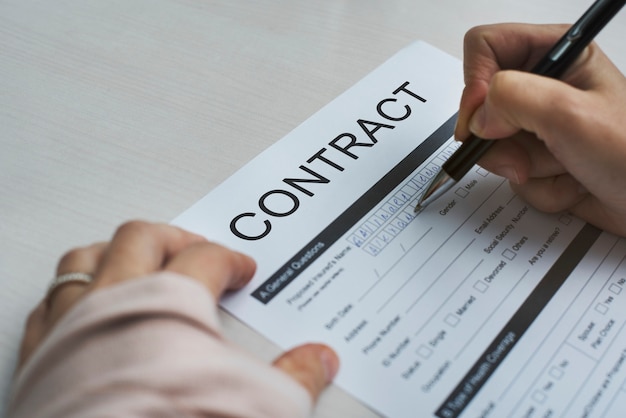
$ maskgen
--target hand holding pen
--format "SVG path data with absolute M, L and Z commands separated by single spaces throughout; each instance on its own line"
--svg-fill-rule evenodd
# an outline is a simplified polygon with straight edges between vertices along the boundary
M 570 39 L 563 35 L 568 29 L 562 25 L 531 25 L 505 24 L 475 28 L 468 33 L 465 40 L 465 88 L 461 102 L 456 134 L 457 138 L 467 138 L 470 132 L 489 141 L 471 137 L 444 166 L 434 185 L 449 171 L 456 171 L 457 178 L 447 182 L 449 187 L 456 183 L 493 144 L 492 148 L 481 160 L 482 166 L 511 180 L 515 191 L 542 210 L 551 211 L 570 210 L 593 224 L 626 235 L 626 198 L 621 183 L 626 177 L 623 161 L 626 156 L 626 80 L 594 43 L 586 49 L 593 37 L 626 1 L 599 0 L 590 10 L 595 19 L 589 19 L 589 10 L 569 31 L 570 36 L 579 27 L 578 37 Z M 440 187 L 420 202 L 424 206 L 435 200 L 446 187 Z M 467 153 L 468 146 L 481 148 L 482 155 Z M 556 80 L 525 72 L 531 69 L 536 73 L 561 78 Z M 554 62 L 566 55 L 566 65 Z M 458 155 L 465 146 L 465 156 L 459 160 Z M 506 138 L 503 142 L 490 140 Z M 587 36 L 582 39 L 582 28 Z M 582 42 L 573 47 L 573 41 Z

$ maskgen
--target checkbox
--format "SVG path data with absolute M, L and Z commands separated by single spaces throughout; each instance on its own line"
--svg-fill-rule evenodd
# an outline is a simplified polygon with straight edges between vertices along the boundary
M 544 392 L 540 391 L 535 391 L 532 396 L 532 399 L 536 402 L 540 404 L 542 404 L 546 401 L 547 397 L 547 396 Z
M 608 312 L 609 307 L 603 304 L 600 303 L 596 305 L 595 310 L 600 313 L 602 314 L 606 314 L 606 312 Z
M 620 294 L 622 288 L 616 284 L 612 284 L 609 288 L 609 291 L 615 294 Z
M 569 215 L 565 214 L 564 214 L 560 216 L 559 219 L 560 222 L 565 225 L 569 225 L 571 223 L 572 219 Z
M 364 243 L 365 241 L 361 238 L 355 234 L 352 234 L 347 240 L 355 246 L 357 247 L 361 247 Z
M 369 244 L 364 247 L 363 246 L 363 250 L 373 256 L 377 256 L 381 251 L 381 249 L 373 245 Z
M 462 198 L 465 198 L 469 193 L 466 189 L 462 188 L 458 188 L 455 192 L 456 195 Z
M 431 356 L 433 352 L 432 349 L 431 349 L 425 345 L 421 345 L 417 350 L 417 354 L 421 356 L 422 358 L 427 359 Z
M 398 218 L 401 219 L 407 223 L 409 223 L 415 218 L 415 214 L 413 210 L 411 209 L 407 209 L 409 210 L 404 210 L 402 213 L 398 215 Z
M 401 230 L 394 225 L 389 224 L 385 229 L 384 229 L 382 233 L 387 233 L 389 236 L 394 237 L 398 235 L 401 231 Z
M 509 249 L 507 249 L 503 251 L 502 255 L 509 260 L 512 260 L 516 257 L 516 253 L 513 251 Z
M 385 231 L 383 231 L 380 233 L 370 241 L 369 242 L 366 246 L 376 247 L 377 249 L 381 250 L 386 247 L 389 242 L 394 238 L 390 237 Z
M 554 378 L 558 380 L 561 379 L 564 373 L 564 372 L 561 368 L 557 367 L 552 367 L 549 372 L 549 375 Z
M 478 291 L 482 293 L 485 293 L 487 290 L 489 286 L 485 283 L 484 282 L 479 280 L 479 281 L 476 282 L 473 287 Z
M 480 167 L 476 170 L 476 173 L 482 176 L 482 177 L 486 177 L 489 173 L 488 171 Z
M 406 183 L 401 189 L 402 192 L 404 192 L 409 195 L 414 195 L 418 190 L 410 183 Z
M 455 327 L 460 321 L 460 320 L 456 315 L 452 314 L 448 314 L 444 320 L 447 324 L 453 327 Z

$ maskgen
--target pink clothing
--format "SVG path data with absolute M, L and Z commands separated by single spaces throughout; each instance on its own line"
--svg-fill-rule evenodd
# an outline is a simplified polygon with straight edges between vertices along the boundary
M 216 305 L 213 297 L 201 284 L 187 277 L 171 273 L 162 272 L 91 293 L 66 314 L 24 366 L 15 381 L 9 407 L 9 418 L 136 417 L 305 417 L 311 414 L 312 402 L 306 390 L 281 371 L 252 357 L 227 341 L 220 334 Z

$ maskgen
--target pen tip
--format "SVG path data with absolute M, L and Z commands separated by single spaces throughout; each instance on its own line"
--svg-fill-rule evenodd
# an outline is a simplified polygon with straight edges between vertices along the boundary
M 423 208 L 421 204 L 422 203 L 418 203 L 415 207 L 414 209 L 414 213 L 416 213 L 421 212 L 421 211 Z

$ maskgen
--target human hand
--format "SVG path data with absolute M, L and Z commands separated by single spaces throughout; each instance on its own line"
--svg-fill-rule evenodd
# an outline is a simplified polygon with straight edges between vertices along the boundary
M 208 241 L 202 237 L 172 226 L 135 221 L 124 224 L 118 229 L 110 243 L 100 243 L 68 252 L 58 263 L 57 275 L 73 272 L 83 272 L 93 276 L 93 281 L 89 284 L 77 282 L 68 282 L 54 289 L 39 305 L 29 317 L 20 352 L 20 367 L 23 365 L 65 314 L 82 299 L 91 293 L 161 270 L 182 274 L 198 281 L 218 300 L 225 291 L 238 289 L 244 286 L 252 277 L 256 267 L 254 261 L 249 257 Z M 314 401 L 333 378 L 338 368 L 338 357 L 329 347 L 319 344 L 307 344 L 293 349 L 280 356 L 273 365 L 293 378 L 308 391 Z
M 565 32 L 569 26 L 552 25 L 501 24 L 473 28 L 466 34 L 464 46 L 464 63 L 465 83 L 455 135 L 463 141 L 471 133 L 485 139 L 506 139 L 497 142 L 479 162 L 481 166 L 510 180 L 513 190 L 538 209 L 549 212 L 568 211 L 605 230 L 626 236 L 626 189 L 623 184 L 626 170 L 626 79 L 595 44 L 590 45 L 559 81 L 527 73 L 532 67 Z

